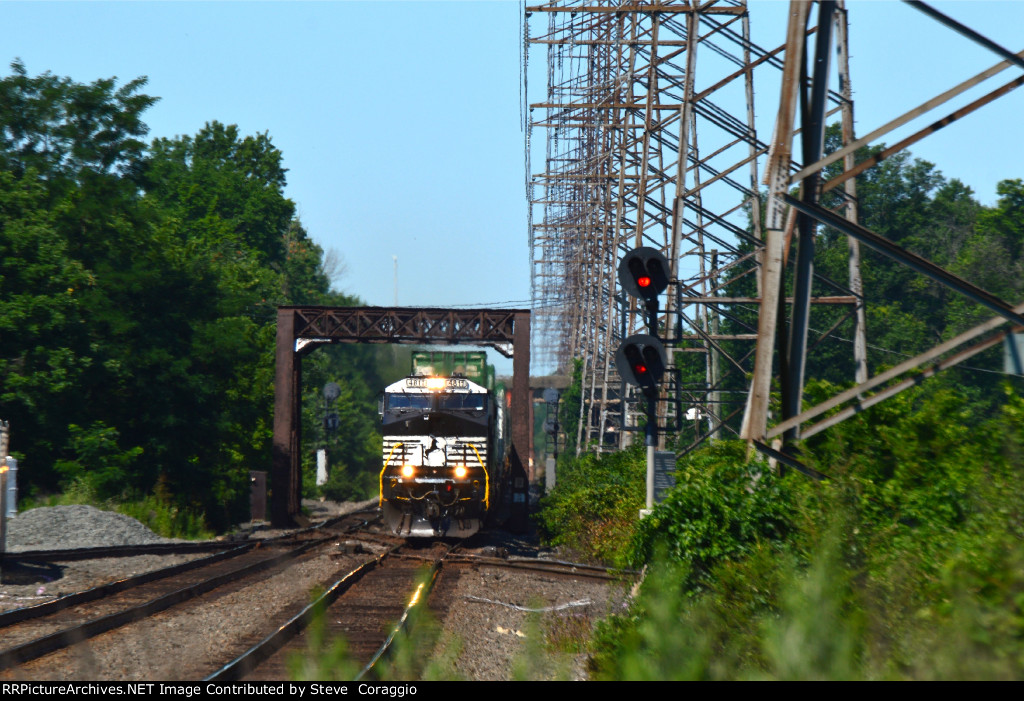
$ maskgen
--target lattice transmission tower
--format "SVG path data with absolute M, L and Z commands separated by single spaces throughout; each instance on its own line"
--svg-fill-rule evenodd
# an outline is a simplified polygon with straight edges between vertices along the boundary
M 659 414 L 666 423 L 691 422 L 699 439 L 717 430 L 743 410 L 745 389 L 725 390 L 727 377 L 751 372 L 757 321 L 743 325 L 733 314 L 732 334 L 721 333 L 719 320 L 738 304 L 757 307 L 761 291 L 746 298 L 727 297 L 725 289 L 758 269 L 763 251 L 759 166 L 768 153 L 770 139 L 759 138 L 755 125 L 755 73 L 783 74 L 783 46 L 764 48 L 752 42 L 746 0 L 715 0 L 700 3 L 591 0 L 564 0 L 526 7 L 526 52 L 533 62 L 543 50 L 547 70 L 546 93 L 542 101 L 530 100 L 530 132 L 546 131 L 543 171 L 532 175 L 530 189 L 534 313 L 536 321 L 535 358 L 548 372 L 571 373 L 576 359 L 581 363 L 584 395 L 576 431 L 578 449 L 610 450 L 627 446 L 637 411 L 634 398 L 614 369 L 614 351 L 622 337 L 642 330 L 643 321 L 634 300 L 624 299 L 615 277 L 622 254 L 639 245 L 658 248 L 671 263 L 673 282 L 659 320 L 660 333 L 672 341 L 673 366 L 688 358 L 689 374 L 674 374 L 659 403 Z M 837 294 L 824 302 L 856 305 L 859 281 L 854 263 L 850 285 L 836 285 Z M 828 92 L 827 99 L 853 126 L 848 92 Z M 845 15 L 836 16 L 839 34 L 845 36 Z M 840 55 L 840 71 L 845 70 L 845 55 Z

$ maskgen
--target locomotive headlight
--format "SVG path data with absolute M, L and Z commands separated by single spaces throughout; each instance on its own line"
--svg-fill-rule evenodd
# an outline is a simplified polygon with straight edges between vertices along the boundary
M 406 478 L 411 478 L 414 476 L 415 472 L 414 466 L 408 464 L 402 465 L 401 472 L 402 476 Z
M 432 377 L 427 379 L 426 384 L 427 388 L 431 390 L 440 390 L 445 388 L 445 378 L 441 377 Z
M 454 472 L 455 477 L 460 479 L 464 478 L 468 473 L 468 468 L 464 465 L 459 465 L 455 467 Z

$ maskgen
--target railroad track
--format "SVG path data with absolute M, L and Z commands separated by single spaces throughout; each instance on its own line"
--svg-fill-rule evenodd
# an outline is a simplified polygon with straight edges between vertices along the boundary
M 63 652 L 58 651 L 96 637 L 96 648 L 127 637 L 134 623 L 156 617 L 148 635 L 162 638 L 162 626 L 179 626 L 174 617 L 187 616 L 189 599 L 199 606 L 216 606 L 214 600 L 233 606 L 232 592 L 251 587 L 283 570 L 316 557 L 332 563 L 333 577 L 318 580 L 326 590 L 320 604 L 302 607 L 301 595 L 293 595 L 293 603 L 270 616 L 261 610 L 238 610 L 238 616 L 252 618 L 249 632 L 236 635 L 221 650 L 181 654 L 190 664 L 172 668 L 178 678 L 277 680 L 289 677 L 288 660 L 297 656 L 307 657 L 318 644 L 310 638 L 330 641 L 342 635 L 348 643 L 346 675 L 373 680 L 400 625 L 409 615 L 411 600 L 426 601 L 439 620 L 470 597 L 453 598 L 461 574 L 474 568 L 541 571 L 545 577 L 607 579 L 623 575 L 598 567 L 526 557 L 509 557 L 491 547 L 479 554 L 439 542 L 419 545 L 388 536 L 367 532 L 368 516 L 355 515 L 281 538 L 226 545 L 224 550 L 190 562 L 66 596 L 49 603 L 0 614 L 0 678 L 37 678 L 41 671 L 60 668 Z M 318 607 L 322 610 L 323 628 L 307 630 Z M 89 669 L 90 678 L 107 677 L 105 662 Z M 437 584 L 435 596 L 423 582 L 423 569 L 431 569 L 430 581 Z M 121 678 L 147 678 L 141 671 Z M 267 588 L 268 596 L 277 596 L 277 589 Z
M 368 507 L 285 534 L 268 538 L 241 537 L 224 541 L 211 541 L 107 546 L 44 550 L 36 550 L 0 553 L 0 561 L 6 565 L 24 562 L 61 562 L 116 557 L 129 557 L 141 555 L 168 555 L 219 552 L 244 544 L 286 542 L 298 538 L 308 537 L 320 531 L 367 525 L 380 519 L 375 507 Z
M 458 553 L 449 558 L 449 565 L 478 567 L 484 565 L 507 569 L 521 569 L 547 573 L 560 577 L 581 578 L 592 578 L 604 580 L 623 580 L 638 576 L 638 572 L 634 570 L 618 569 L 579 563 L 536 558 L 516 557 L 499 557 L 475 554 Z
M 286 624 L 209 677 L 207 681 L 252 680 L 276 680 L 288 677 L 290 660 L 320 646 L 318 640 L 336 640 L 343 637 L 347 644 L 348 662 L 359 669 L 357 678 L 373 679 L 375 665 L 388 654 L 392 644 L 414 607 L 425 600 L 445 557 L 462 543 L 450 544 L 434 542 L 424 546 L 402 543 L 363 563 L 340 578 L 316 600 Z M 319 626 L 308 628 L 319 617 Z
M 439 618 L 453 604 L 452 593 L 463 568 L 487 567 L 516 570 L 526 569 L 569 578 L 621 579 L 633 574 L 585 564 L 526 558 L 508 558 L 460 552 L 465 540 L 452 546 L 438 541 L 418 550 L 404 543 L 364 562 L 340 578 L 313 602 L 286 624 L 206 679 L 210 681 L 266 681 L 284 679 L 296 672 L 289 666 L 296 664 L 299 672 L 326 675 L 333 679 L 372 680 L 378 678 L 378 664 L 389 657 L 394 641 L 405 632 L 405 624 L 416 606 L 429 606 Z M 302 659 L 324 655 L 326 646 L 340 639 L 346 641 L 344 660 L 331 659 L 342 666 L 334 669 L 303 668 Z M 445 590 L 440 596 L 433 596 L 438 590 Z
M 241 586 L 338 540 L 340 536 L 366 526 L 369 518 L 363 513 L 349 515 L 281 537 L 237 544 L 221 544 L 221 551 L 183 564 L 154 571 L 65 596 L 44 604 L 12 610 L 0 615 L 0 670 L 6 675 L 24 673 L 32 661 L 134 622 L 140 621 L 220 588 Z M 81 558 L 83 551 L 58 552 L 61 557 Z M 93 549 L 84 552 L 101 552 L 100 557 L 110 557 L 111 548 Z M 130 546 L 125 554 L 135 554 Z

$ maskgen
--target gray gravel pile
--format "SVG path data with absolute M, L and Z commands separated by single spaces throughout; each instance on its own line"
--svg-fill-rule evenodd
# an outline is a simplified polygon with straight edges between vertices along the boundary
M 6 543 L 8 552 L 35 550 L 48 550 L 125 545 L 140 545 L 174 541 L 160 537 L 135 519 L 115 512 L 103 511 L 89 505 L 68 505 L 70 506 L 41 507 L 24 512 L 8 521 Z

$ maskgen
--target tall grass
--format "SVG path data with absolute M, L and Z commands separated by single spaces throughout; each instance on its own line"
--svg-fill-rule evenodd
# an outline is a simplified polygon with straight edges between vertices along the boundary
M 152 494 L 139 500 L 117 504 L 114 508 L 118 512 L 136 519 L 158 534 L 164 537 L 192 540 L 201 540 L 213 538 L 215 534 L 207 525 L 204 514 L 196 509 L 184 508 Z
M 453 637 L 442 637 L 441 628 L 423 601 L 422 602 L 411 610 L 404 629 L 395 637 L 388 654 L 381 658 L 367 674 L 366 681 L 413 681 L 460 680 L 456 669 L 456 661 L 461 650 L 461 641 Z M 290 679 L 297 681 L 354 681 L 364 666 L 351 656 L 345 636 L 329 636 L 325 621 L 327 613 L 321 605 L 314 613 L 307 631 L 307 649 L 301 653 L 293 653 L 287 661 Z M 419 583 L 425 583 L 431 575 L 425 571 L 419 578 Z

